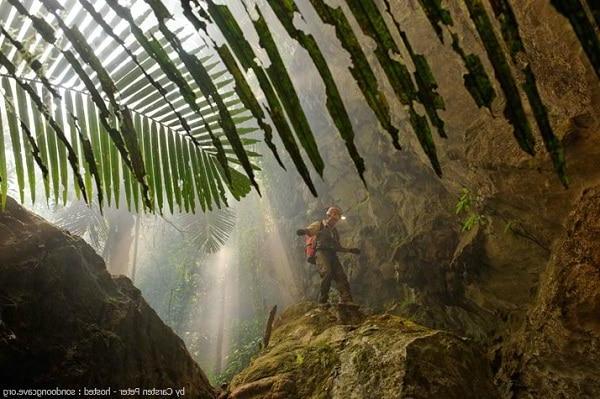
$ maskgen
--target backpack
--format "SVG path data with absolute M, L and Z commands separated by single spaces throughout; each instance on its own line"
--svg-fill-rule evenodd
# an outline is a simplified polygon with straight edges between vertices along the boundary
M 308 263 L 315 264 L 316 264 L 317 241 L 317 238 L 318 234 L 316 234 L 312 236 L 305 235 L 305 255 Z M 321 222 L 320 229 L 323 227 Z

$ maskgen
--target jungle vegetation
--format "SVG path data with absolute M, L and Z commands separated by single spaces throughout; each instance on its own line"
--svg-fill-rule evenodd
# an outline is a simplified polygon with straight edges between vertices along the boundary
M 180 0 L 184 18 L 205 45 L 194 48 L 184 45 L 190 38 L 180 27 L 173 28 L 171 12 L 161 0 L 139 0 L 145 11 L 134 17 L 130 5 L 118 0 L 0 0 L 0 60 L 0 126 L 8 131 L 9 139 L 0 134 L 0 197 L 4 203 L 8 187 L 8 158 L 13 159 L 20 200 L 28 188 L 34 202 L 36 182 L 43 184 L 46 198 L 65 203 L 68 190 L 89 204 L 94 196 L 99 206 L 119 204 L 123 196 L 129 209 L 156 213 L 207 210 L 227 204 L 227 191 L 238 200 L 253 188 L 259 193 L 255 145 L 262 139 L 282 167 L 281 151 L 285 152 L 314 196 L 313 173 L 323 177 L 325 163 L 297 91 L 265 16 L 272 12 L 288 34 L 307 51 L 326 90 L 326 108 L 363 182 L 365 165 L 354 143 L 355 131 L 327 59 L 317 38 L 297 27 L 296 19 L 303 16 L 295 0 L 235 1 L 248 13 L 262 49 L 254 49 L 231 10 L 232 2 L 219 3 L 212 0 Z M 390 0 L 309 1 L 322 23 L 334 27 L 340 46 L 352 59 L 350 71 L 362 95 L 395 148 L 400 149 L 399 134 L 415 134 L 434 171 L 441 176 L 443 168 L 438 159 L 433 132 L 444 138 L 449 134 L 439 113 L 445 106 L 428 59 L 414 50 L 401 22 L 395 19 Z M 533 155 L 537 134 L 541 138 L 563 185 L 568 185 L 563 149 L 551 125 L 531 67 L 517 62 L 519 55 L 526 52 L 509 0 L 464 0 L 464 5 L 494 70 L 487 71 L 479 57 L 463 47 L 454 28 L 452 12 L 439 0 L 418 0 L 438 39 L 449 44 L 465 65 L 464 84 L 478 107 L 489 107 L 494 97 L 506 97 L 504 114 L 512 126 L 514 137 L 523 151 Z M 595 72 L 600 76 L 600 44 L 593 25 L 598 11 L 592 0 L 551 1 L 558 12 L 568 18 Z M 374 55 L 394 91 L 386 96 L 358 35 L 368 36 L 375 44 Z M 412 132 L 400 131 L 390 114 L 391 101 L 398 101 L 405 109 Z M 260 50 L 268 54 L 269 64 L 263 66 L 256 54 Z M 532 108 L 532 116 L 526 114 L 521 93 Z M 273 143 L 275 134 L 282 140 L 283 150 Z M 516 73 L 522 73 L 526 82 L 519 86 Z M 502 93 L 494 90 L 494 77 Z M 404 51 L 409 57 L 394 57 Z M 250 74 L 258 84 L 250 84 Z M 38 168 L 42 181 L 35 177 Z
M 257 350 L 266 313 L 265 267 L 256 249 L 265 229 L 257 219 L 241 226 L 227 207 L 229 198 L 240 199 L 252 191 L 276 189 L 277 184 L 257 183 L 261 152 L 266 151 L 282 167 L 296 170 L 314 196 L 318 194 L 313 179 L 322 177 L 326 167 L 316 135 L 301 102 L 302 92 L 285 62 L 285 55 L 270 23 L 276 20 L 286 34 L 307 52 L 326 94 L 325 108 L 362 182 L 367 186 L 366 167 L 354 139 L 360 134 L 374 134 L 356 131 L 324 46 L 315 35 L 301 28 L 307 6 L 312 8 L 310 16 L 335 32 L 337 48 L 351 59 L 350 73 L 366 106 L 371 110 L 392 147 L 401 152 L 400 135 L 414 135 L 436 174 L 442 176 L 444 166 L 437 157 L 437 147 L 450 133 L 440 112 L 446 108 L 429 60 L 415 49 L 403 23 L 394 17 L 392 0 L 178 0 L 182 13 L 174 20 L 171 0 L 0 0 L 0 209 L 4 204 L 10 184 L 16 186 L 18 199 L 37 201 L 41 191 L 46 201 L 69 206 L 58 212 L 57 225 L 86 238 L 108 263 L 122 263 L 158 313 L 187 343 L 192 353 L 199 352 L 207 339 L 193 323 L 189 311 L 196 308 L 197 319 L 206 319 L 213 304 L 223 303 L 223 298 L 206 299 L 216 276 L 211 276 L 206 254 L 214 254 L 235 232 L 235 224 L 247 234 L 237 242 L 238 260 L 232 263 L 247 284 L 239 288 L 243 315 L 230 328 L 234 343 L 225 357 L 215 354 L 215 364 L 202 364 L 216 382 L 224 382 L 246 365 Z M 447 45 L 464 66 L 465 73 L 458 77 L 477 106 L 490 109 L 495 98 L 505 98 L 504 114 L 521 149 L 532 156 L 537 141 L 541 139 L 563 186 L 568 184 L 564 152 L 550 121 L 531 66 L 524 62 L 527 50 L 520 35 L 518 22 L 508 0 L 465 0 L 460 3 L 490 63 L 462 44 L 448 0 L 420 0 L 416 1 L 441 44 Z M 598 6 L 591 0 L 554 0 L 550 3 L 569 21 L 596 74 L 600 75 L 600 44 L 593 24 L 598 22 Z M 466 231 L 487 220 L 469 191 L 463 191 L 455 210 L 466 215 L 461 228 Z M 147 274 L 136 276 L 138 240 L 151 231 L 158 231 L 146 255 Z M 174 214 L 160 219 L 124 217 L 114 209 L 124 205 L 131 213 Z M 119 256 L 118 242 L 125 242 L 127 257 L 133 248 L 133 262 L 111 262 Z M 409 129 L 401 127 L 391 105 L 401 103 Z M 530 233 L 511 220 L 506 229 L 522 235 Z M 240 9 L 252 23 L 248 26 L 236 19 Z M 364 36 L 374 44 L 373 48 L 364 47 Z M 258 37 L 258 49 L 249 38 Z

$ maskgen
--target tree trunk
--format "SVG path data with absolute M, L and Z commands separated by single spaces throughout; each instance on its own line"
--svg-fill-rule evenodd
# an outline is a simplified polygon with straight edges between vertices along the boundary
M 131 271 L 131 280 L 135 283 L 137 260 L 139 241 L 139 234 L 141 222 L 141 216 L 138 214 L 136 217 L 135 231 L 134 236 L 134 250 Z
M 225 310 L 226 290 L 226 280 L 224 275 L 221 287 L 221 296 L 219 317 L 217 334 L 215 363 L 214 374 L 217 375 L 221 374 L 222 370 L 222 364 L 224 329 Z
M 106 212 L 109 226 L 108 236 L 103 253 L 103 257 L 107 264 L 107 268 L 110 273 L 114 275 L 127 275 L 129 270 L 129 257 L 133 239 L 132 234 L 134 223 L 133 216 L 128 212 L 124 210 L 107 209 Z

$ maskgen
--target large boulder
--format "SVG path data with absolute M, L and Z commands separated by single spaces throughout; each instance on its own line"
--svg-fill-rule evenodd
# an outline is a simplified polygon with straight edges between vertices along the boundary
M 0 385 L 13 388 L 34 387 L 85 387 L 112 388 L 167 389 L 159 393 L 161 397 L 172 396 L 170 389 L 185 389 L 186 398 L 213 398 L 215 394 L 204 373 L 191 358 L 182 340 L 159 319 L 127 277 L 111 277 L 102 259 L 81 239 L 70 235 L 24 209 L 9 197 L 5 212 L 0 212 Z
M 324 308 L 312 303 L 306 302 L 289 307 L 276 323 L 270 345 L 246 369 L 236 376 L 232 382 L 229 395 L 230 399 L 253 398 L 289 399 L 298 398 L 460 398 L 494 398 L 498 397 L 488 365 L 479 351 L 468 341 L 452 334 L 426 328 L 391 314 L 363 316 L 356 308 L 339 305 L 329 308 Z

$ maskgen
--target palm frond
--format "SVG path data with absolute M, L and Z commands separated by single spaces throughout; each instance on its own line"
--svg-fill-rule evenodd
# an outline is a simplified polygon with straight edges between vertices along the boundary
M 201 153 L 210 169 L 216 161 L 224 173 L 211 175 L 216 186 L 234 187 L 231 177 L 235 167 L 227 163 L 228 153 L 243 160 L 246 172 L 257 168 L 244 157 L 255 154 L 243 149 L 244 141 L 236 140 L 223 129 L 223 114 L 232 115 L 226 125 L 242 133 L 253 133 L 257 130 L 248 121 L 251 116 L 231 89 L 233 80 L 208 48 L 199 45 L 187 52 L 203 69 L 213 88 L 210 99 L 206 98 L 173 44 L 180 44 L 190 37 L 179 30 L 170 33 L 172 37 L 157 37 L 155 32 L 140 29 L 150 14 L 150 10 L 138 17 L 125 20 L 114 13 L 117 2 L 62 1 L 20 2 L 13 0 L 0 0 L 0 53 L 4 68 L 0 72 L 1 87 L 0 116 L 7 124 L 10 135 L 1 141 L 0 176 L 0 196 L 5 197 L 5 152 L 12 148 L 21 200 L 24 200 L 25 185 L 29 183 L 31 199 L 35 196 L 36 166 L 42 173 L 46 196 L 66 204 L 69 182 L 75 182 L 75 196 L 89 200 L 95 191 L 100 205 L 126 205 L 131 208 L 162 212 L 165 204 L 174 212 L 173 202 L 189 211 L 195 211 L 197 202 L 207 208 L 222 200 L 222 194 L 196 188 L 196 177 L 209 169 L 196 169 L 193 156 Z M 240 198 L 249 192 L 250 181 L 247 176 L 236 175 L 234 198 Z M 183 101 L 177 83 L 186 87 L 193 102 Z M 180 78 L 177 82 L 165 76 L 164 67 Z M 219 99 L 222 109 L 216 111 L 210 103 Z M 163 65 L 155 67 L 158 55 Z M 75 27 L 72 21 L 86 21 Z M 215 140 L 203 140 L 207 135 Z
M 82 201 L 74 201 L 66 207 L 59 211 L 58 215 L 55 222 L 58 226 L 77 236 L 83 237 L 88 239 L 90 243 L 96 250 L 100 250 L 108 235 L 108 226 L 106 220 L 100 211 L 100 208 L 95 204 L 89 205 Z
M 212 254 L 218 251 L 227 241 L 230 237 L 234 229 L 236 217 L 235 213 L 229 208 L 213 211 L 197 215 L 184 215 L 178 222 L 184 233 L 184 238 L 188 244 L 202 253 Z

